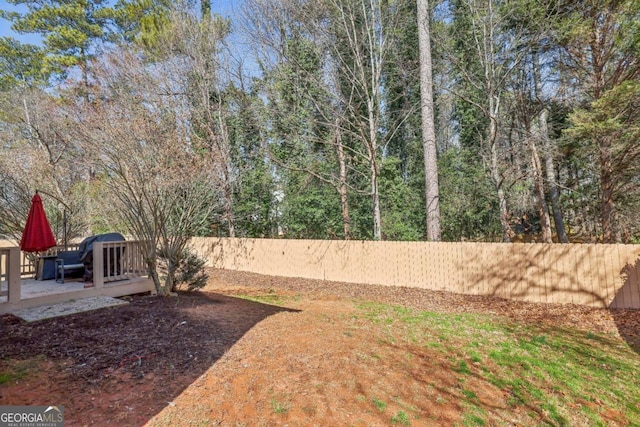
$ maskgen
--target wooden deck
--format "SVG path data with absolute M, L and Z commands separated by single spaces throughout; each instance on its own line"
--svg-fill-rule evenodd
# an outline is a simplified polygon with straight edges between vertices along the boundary
M 22 309 L 67 302 L 80 299 L 102 296 L 117 297 L 141 293 L 148 293 L 155 294 L 155 287 L 153 282 L 145 273 L 142 267 L 141 256 L 137 242 L 128 242 L 109 243 L 109 248 L 119 245 L 127 255 L 116 260 L 109 257 L 99 256 L 110 251 L 103 251 L 102 244 L 97 243 L 94 250 L 93 268 L 94 266 L 94 281 L 86 283 L 79 279 L 66 279 L 64 283 L 58 283 L 54 280 L 34 280 L 31 276 L 21 277 L 20 270 L 20 252 L 18 248 L 0 248 L 0 314 L 11 313 Z M 118 274 L 99 274 L 95 272 L 116 271 Z M 118 268 L 111 268 L 112 264 Z
M 78 279 L 66 280 L 64 284 L 57 283 L 53 280 L 36 280 L 32 278 L 21 278 L 20 295 L 21 300 L 71 292 L 79 291 L 84 289 L 86 284 L 87 287 L 94 285 L 91 283 L 85 283 Z M 5 281 L 0 284 L 1 293 L 0 303 L 7 302 L 8 289 L 8 285 Z

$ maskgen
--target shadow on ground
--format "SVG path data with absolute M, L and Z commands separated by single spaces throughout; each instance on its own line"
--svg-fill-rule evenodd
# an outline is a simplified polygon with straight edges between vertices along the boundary
M 636 259 L 634 263 L 627 264 L 620 272 L 620 279 L 624 284 L 617 292 L 611 304 L 612 307 L 638 307 L 640 304 L 640 259 Z M 611 308 L 610 310 L 615 322 L 620 335 L 630 346 L 636 353 L 640 354 L 640 309 L 635 308 L 631 309 L 627 308 Z
M 12 316 L 3 316 L 0 322 L 0 369 L 10 381 L 0 384 L 0 405 L 34 405 L 57 404 L 65 407 L 65 425 L 142 425 L 160 411 L 208 369 L 250 329 L 265 318 L 290 309 L 210 293 L 180 293 L 177 297 L 132 297 L 128 305 L 72 315 L 27 324 Z

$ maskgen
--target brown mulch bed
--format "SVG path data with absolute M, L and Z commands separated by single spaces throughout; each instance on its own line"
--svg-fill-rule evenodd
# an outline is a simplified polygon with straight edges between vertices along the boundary
M 311 349 L 319 335 L 324 337 L 322 352 L 319 356 L 357 353 L 359 346 L 347 351 L 353 342 L 344 337 L 344 326 L 337 327 L 333 336 L 330 322 L 317 331 L 313 321 L 336 310 L 346 310 L 345 299 L 360 299 L 408 306 L 431 311 L 454 313 L 474 312 L 506 317 L 521 322 L 543 324 L 609 334 L 618 334 L 640 352 L 640 311 L 595 309 L 572 305 L 530 304 L 477 296 L 469 296 L 410 288 L 347 284 L 295 278 L 284 278 L 221 270 L 211 270 L 209 283 L 205 291 L 164 298 L 143 296 L 130 297 L 128 305 L 72 315 L 28 324 L 10 315 L 0 317 L 0 373 L 7 373 L 9 380 L 0 385 L 0 404 L 40 405 L 57 404 L 64 406 L 66 425 L 143 425 L 164 409 L 175 405 L 174 400 L 193 387 L 202 390 L 215 385 L 217 392 L 206 394 L 210 399 L 238 390 L 243 395 L 227 396 L 224 401 L 207 401 L 207 405 L 220 405 L 226 415 L 233 414 L 246 421 L 259 414 L 260 405 L 246 397 L 254 390 L 268 388 L 275 397 L 262 405 L 268 408 L 275 400 L 288 397 L 287 392 L 267 383 L 257 382 L 258 373 L 273 369 L 276 373 L 292 356 L 277 340 L 289 335 L 286 344 Z M 301 296 L 296 310 L 234 298 L 238 294 L 246 295 L 250 293 Z M 332 419 L 331 410 L 315 408 L 307 408 L 320 423 Z M 311 361 L 301 353 L 297 362 L 301 383 L 305 381 L 304 371 Z M 209 370 L 215 364 L 219 370 L 213 379 L 206 380 Z M 446 425 L 456 419 L 452 416 L 432 425 Z M 194 394 L 191 399 L 197 403 L 203 396 Z M 243 370 L 243 377 L 232 377 L 239 369 Z M 273 352 L 266 350 L 267 343 L 275 345 Z M 236 425 L 224 422 L 221 414 L 220 425 Z M 301 335 L 289 334 L 291 328 Z M 258 367 L 251 371 L 252 362 Z
M 212 293 L 182 293 L 177 297 L 160 297 L 138 296 L 128 298 L 131 304 L 29 323 L 10 315 L 3 316 L 0 321 L 0 372 L 16 372 L 17 381 L 0 386 L 0 404 L 40 405 L 61 404 L 66 410 L 65 425 L 88 425 L 100 420 L 96 425 L 141 425 L 160 410 L 215 362 L 250 329 L 264 318 L 286 309 L 228 297 Z

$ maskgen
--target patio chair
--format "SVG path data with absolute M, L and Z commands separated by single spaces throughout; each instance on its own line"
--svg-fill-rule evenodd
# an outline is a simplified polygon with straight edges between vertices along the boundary
M 80 261 L 81 253 L 80 251 L 59 251 L 55 261 L 56 265 L 55 270 L 55 279 L 56 283 L 64 283 L 65 276 L 81 277 L 85 269 L 85 265 Z

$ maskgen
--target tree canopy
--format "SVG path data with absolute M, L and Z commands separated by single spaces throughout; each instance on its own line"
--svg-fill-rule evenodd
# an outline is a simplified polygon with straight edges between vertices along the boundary
M 210 2 L 150 0 L 86 1 L 10 1 L 25 12 L 1 12 L 17 32 L 40 34 L 42 45 L 24 45 L 9 37 L 0 39 L 0 132 L 2 139 L 0 206 L 13 212 L 0 218 L 0 234 L 17 236 L 28 193 L 38 186 L 74 206 L 73 227 L 77 235 L 114 228 L 155 240 L 153 249 L 179 258 L 183 241 L 170 241 L 160 230 L 186 238 L 190 235 L 340 239 L 632 242 L 640 241 L 640 188 L 638 115 L 640 102 L 640 7 L 636 0 L 550 1 L 459 0 L 437 3 L 409 0 L 244 0 L 241 13 L 220 17 Z M 64 207 L 45 199 L 55 224 Z M 420 48 L 430 47 L 431 62 L 421 64 Z M 135 218 L 142 218 L 159 228 L 147 231 Z M 431 89 L 432 105 L 420 98 L 423 89 Z M 438 220 L 439 234 L 427 229 Z M 438 201 L 438 213 L 428 210 Z

